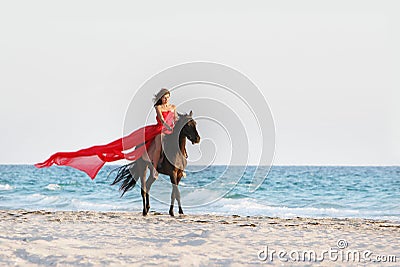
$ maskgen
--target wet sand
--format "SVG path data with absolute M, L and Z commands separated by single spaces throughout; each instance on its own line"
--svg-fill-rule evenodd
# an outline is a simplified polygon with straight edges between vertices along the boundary
M 225 266 L 284 265 L 289 266 L 294 265 L 301 266 L 313 264 L 320 266 L 335 266 L 347 263 L 354 265 L 371 265 L 398 266 L 400 262 L 400 222 L 360 219 L 322 219 L 300 218 L 286 219 L 266 217 L 252 217 L 204 215 L 188 215 L 172 217 L 166 214 L 152 212 L 145 218 L 140 213 L 79 211 L 61 212 L 10 210 L 2 210 L 0 214 L 0 266 L 16 266 L 114 266 L 163 265 L 210 266 L 221 265 Z M 358 260 L 350 253 L 355 253 L 365 257 Z

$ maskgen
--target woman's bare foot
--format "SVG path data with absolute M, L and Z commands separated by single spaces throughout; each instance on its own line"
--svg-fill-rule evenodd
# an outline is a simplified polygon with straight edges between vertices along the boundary
M 159 174 L 156 168 L 153 166 L 153 175 L 154 179 L 157 179 Z
M 156 167 L 155 166 L 154 161 L 151 161 L 153 169 L 153 171 L 152 169 L 154 179 L 157 179 L 159 174 Z

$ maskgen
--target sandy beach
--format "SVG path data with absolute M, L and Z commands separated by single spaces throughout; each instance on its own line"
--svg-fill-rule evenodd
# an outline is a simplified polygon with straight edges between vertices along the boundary
M 67 211 L 48 212 L 43 211 L 2 210 L 0 214 L 1 221 L 0 232 L 0 265 L 35 266 L 39 265 L 52 266 L 66 266 L 77 265 L 81 266 L 128 265 L 183 265 L 202 266 L 227 265 L 231 266 L 254 265 L 296 265 L 300 266 L 314 264 L 321 266 L 342 265 L 343 263 L 392 266 L 398 265 L 400 261 L 400 226 L 398 222 L 357 219 L 320 219 L 300 218 L 286 219 L 266 217 L 253 217 L 202 215 L 187 215 L 174 217 L 164 214 L 153 212 L 144 218 L 138 213 L 117 212 Z M 368 258 L 347 257 L 348 261 L 342 255 L 355 252 Z M 314 259 L 312 251 L 316 254 Z

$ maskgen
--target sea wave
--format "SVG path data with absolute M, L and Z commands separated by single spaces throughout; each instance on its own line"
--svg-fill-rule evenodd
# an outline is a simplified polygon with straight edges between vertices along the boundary
M 3 191 L 13 190 L 14 188 L 14 187 L 8 184 L 0 184 L 0 190 Z
M 45 195 L 38 193 L 34 193 L 36 194 L 27 195 L 25 196 L 26 200 L 28 200 L 29 203 L 42 204 L 53 204 L 64 200 L 66 199 L 60 196 L 53 196 Z

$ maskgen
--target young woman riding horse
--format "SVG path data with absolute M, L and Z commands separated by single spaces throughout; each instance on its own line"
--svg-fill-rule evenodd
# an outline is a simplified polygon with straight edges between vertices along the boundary
M 149 193 L 151 186 L 158 176 L 158 172 L 169 175 L 172 184 L 171 203 L 169 214 L 174 217 L 173 208 L 175 199 L 177 200 L 179 208 L 179 213 L 184 214 L 182 210 L 178 185 L 184 173 L 187 155 L 186 150 L 186 137 L 192 142 L 192 144 L 201 142 L 196 127 L 196 123 L 192 118 L 192 112 L 183 115 L 177 113 L 175 105 L 169 103 L 170 92 L 164 88 L 155 95 L 154 100 L 155 104 L 157 124 L 146 126 L 150 135 L 155 135 L 153 143 L 150 138 L 148 144 L 150 144 L 141 157 L 132 163 L 126 165 L 119 168 L 117 176 L 112 184 L 112 186 L 122 181 L 120 189 L 124 193 L 134 187 L 139 177 L 141 181 L 141 191 L 143 202 L 143 216 L 148 214 L 150 207 Z M 150 175 L 146 182 L 146 175 L 147 167 L 150 167 Z M 164 159 L 159 165 L 160 153 Z M 162 146 L 164 149 L 161 154 Z

